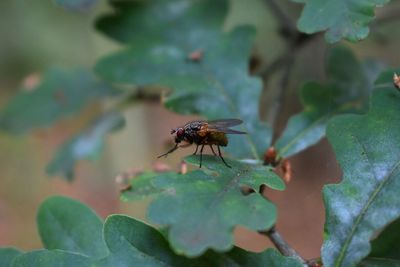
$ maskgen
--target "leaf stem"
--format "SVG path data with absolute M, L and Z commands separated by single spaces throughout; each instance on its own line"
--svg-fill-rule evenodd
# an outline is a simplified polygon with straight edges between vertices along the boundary
M 268 5 L 272 15 L 275 16 L 276 20 L 279 21 L 281 34 L 284 36 L 292 36 L 296 34 L 297 32 L 296 26 L 293 20 L 281 7 L 277 2 L 276 0 L 265 0 L 266 5 Z
M 275 226 L 273 227 L 267 231 L 260 231 L 260 233 L 266 235 L 272 242 L 275 246 L 282 254 L 282 255 L 295 258 L 301 262 L 304 266 L 308 266 L 303 258 L 285 241 L 280 234 L 276 229 Z

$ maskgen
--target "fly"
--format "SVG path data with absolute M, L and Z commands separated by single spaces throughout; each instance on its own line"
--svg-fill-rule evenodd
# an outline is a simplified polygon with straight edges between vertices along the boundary
M 243 120 L 237 119 L 219 119 L 221 120 L 207 121 L 195 121 L 189 122 L 182 127 L 179 127 L 171 130 L 171 134 L 175 134 L 175 146 L 165 153 L 157 157 L 159 158 L 165 156 L 165 157 L 176 150 L 180 147 L 186 147 L 195 144 L 196 148 L 193 155 L 196 155 L 200 146 L 200 162 L 199 166 L 201 169 L 202 163 L 202 157 L 204 146 L 208 145 L 215 156 L 218 156 L 214 150 L 213 145 L 217 147 L 218 155 L 227 167 L 232 168 L 226 162 L 222 156 L 220 146 L 224 147 L 228 145 L 228 139 L 226 134 L 246 134 L 246 132 L 239 131 L 228 128 L 234 126 L 241 124 Z

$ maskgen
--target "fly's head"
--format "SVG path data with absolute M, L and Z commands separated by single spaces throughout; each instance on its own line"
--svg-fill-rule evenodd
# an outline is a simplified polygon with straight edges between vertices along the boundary
M 171 134 L 175 134 L 175 143 L 177 143 L 177 144 L 183 141 L 185 136 L 185 130 L 182 128 L 171 129 Z

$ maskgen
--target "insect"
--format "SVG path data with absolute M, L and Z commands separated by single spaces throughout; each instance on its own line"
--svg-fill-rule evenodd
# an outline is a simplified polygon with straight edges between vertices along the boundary
M 175 134 L 175 146 L 165 153 L 157 157 L 159 158 L 165 156 L 173 152 L 180 147 L 186 147 L 195 144 L 196 148 L 193 155 L 196 155 L 200 146 L 200 162 L 199 166 L 201 169 L 202 163 L 202 157 L 204 146 L 208 145 L 215 156 L 217 156 L 214 150 L 213 145 L 217 146 L 218 155 L 227 167 L 232 168 L 226 162 L 222 156 L 220 146 L 228 146 L 228 139 L 226 134 L 247 134 L 244 132 L 235 130 L 228 128 L 230 127 L 238 125 L 243 122 L 239 119 L 219 119 L 221 120 L 207 121 L 195 121 L 189 122 L 182 127 L 179 127 L 171 130 L 171 134 Z M 180 145 L 183 141 L 185 144 Z

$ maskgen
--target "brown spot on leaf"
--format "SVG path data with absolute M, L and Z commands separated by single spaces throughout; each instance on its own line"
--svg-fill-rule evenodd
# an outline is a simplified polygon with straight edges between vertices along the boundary
M 203 57 L 203 50 L 199 49 L 197 50 L 196 50 L 192 52 L 188 55 L 188 59 L 191 61 L 195 62 L 199 62 Z
M 132 186 L 130 182 L 131 180 L 142 172 L 140 169 L 132 168 L 131 168 L 119 174 L 115 177 L 115 181 L 119 188 L 119 191 L 122 193 L 131 189 L 132 189 Z

